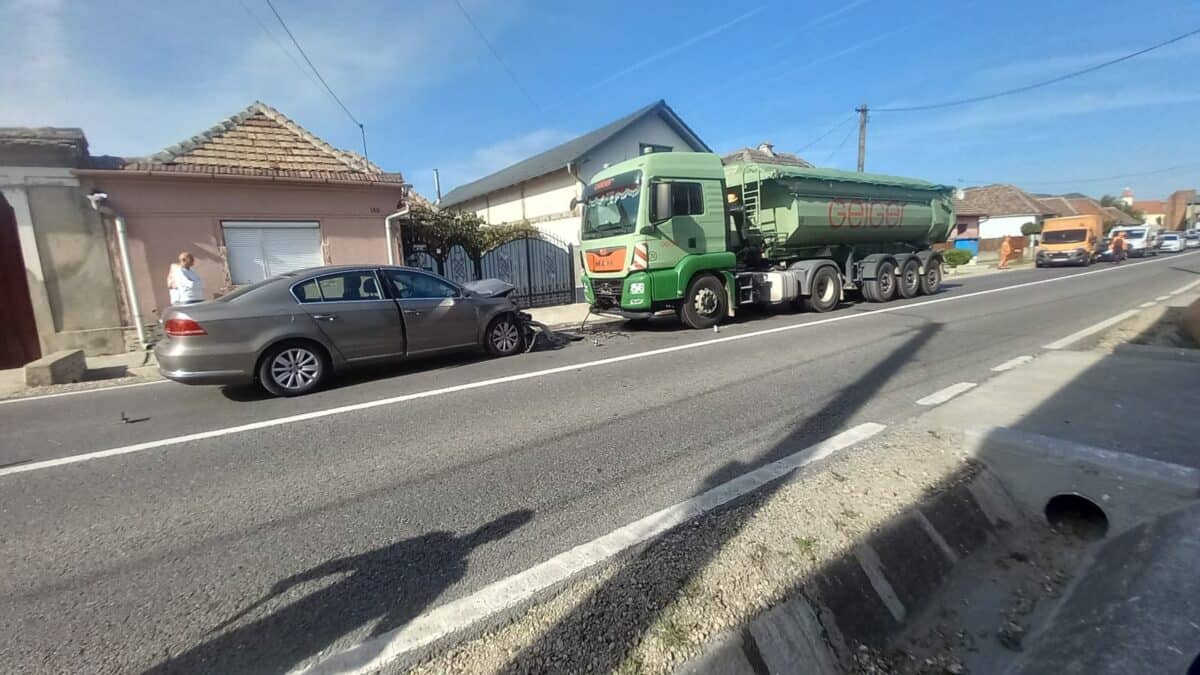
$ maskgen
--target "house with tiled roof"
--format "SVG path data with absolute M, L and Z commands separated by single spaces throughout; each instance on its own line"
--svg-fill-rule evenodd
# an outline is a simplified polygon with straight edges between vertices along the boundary
M 194 136 L 146 157 L 93 157 L 73 171 L 84 191 L 107 194 L 105 220 L 111 241 L 114 219 L 119 215 L 126 225 L 129 262 L 138 301 L 137 312 L 130 313 L 128 293 L 119 298 L 127 321 L 135 314 L 148 324 L 170 303 L 165 281 L 170 264 L 184 250 L 192 252 L 208 298 L 227 289 L 304 267 L 349 263 L 386 263 L 400 251 L 396 235 L 388 242 L 384 219 L 412 196 L 401 173 L 385 171 L 360 154 L 332 146 L 274 108 L 258 102 Z M 126 287 L 121 264 L 112 265 L 118 289 Z
M 769 142 L 764 142 L 753 148 L 746 147 L 723 156 L 721 161 L 726 165 L 745 163 L 756 163 L 789 166 L 804 168 L 813 168 L 813 164 L 794 154 L 775 150 L 773 145 Z
M 662 99 L 587 133 L 488 175 L 456 187 L 438 202 L 443 209 L 473 212 L 490 225 L 527 223 L 563 242 L 564 246 L 579 242 L 579 210 L 570 206 L 572 198 L 580 197 L 584 186 L 594 174 L 606 166 L 650 152 L 712 152 L 700 138 Z
M 956 228 L 951 238 L 984 240 L 1021 235 L 1021 226 L 1028 222 L 1039 222 L 1045 218 L 1055 215 L 1056 210 L 1015 186 L 1006 184 L 996 184 L 985 186 L 965 188 L 961 199 L 956 199 Z

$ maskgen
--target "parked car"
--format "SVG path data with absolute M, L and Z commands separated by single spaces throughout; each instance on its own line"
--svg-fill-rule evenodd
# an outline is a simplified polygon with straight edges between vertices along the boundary
M 1157 243 L 1159 227 L 1152 225 L 1141 225 L 1137 226 L 1124 226 L 1113 228 L 1109 233 L 1109 240 L 1119 232 L 1125 232 L 1127 253 L 1128 257 L 1142 257 L 1148 255 L 1157 255 L 1158 250 Z
M 1181 252 L 1184 248 L 1184 238 L 1180 233 L 1172 232 L 1162 233 L 1159 237 L 1159 250 L 1165 252 Z
M 337 370 L 459 349 L 482 348 L 496 357 L 521 353 L 526 343 L 526 316 L 519 312 L 509 283 L 493 279 L 460 285 L 421 269 L 385 266 L 335 266 L 302 270 L 246 286 L 213 301 L 169 308 L 161 318 L 165 338 L 154 348 L 161 373 L 169 379 L 190 384 L 233 384 L 257 382 L 275 396 L 303 395 L 321 387 Z
M 1200 248 L 1200 230 L 1189 230 L 1184 235 L 1184 240 L 1185 248 Z

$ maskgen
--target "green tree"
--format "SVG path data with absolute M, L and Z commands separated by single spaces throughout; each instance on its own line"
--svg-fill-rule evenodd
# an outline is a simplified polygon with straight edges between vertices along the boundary
M 1101 197 L 1099 201 L 1102 206 L 1109 207 L 1114 207 L 1126 213 L 1140 222 L 1143 220 L 1144 213 L 1128 204 L 1116 196 L 1106 194 Z
M 1041 233 L 1043 227 L 1041 223 L 1031 221 L 1023 224 L 1020 229 L 1023 236 L 1029 236 Z

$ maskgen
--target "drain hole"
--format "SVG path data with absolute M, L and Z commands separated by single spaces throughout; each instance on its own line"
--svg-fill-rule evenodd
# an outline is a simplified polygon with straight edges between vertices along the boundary
M 1108 529 L 1108 520 L 1103 510 L 1094 502 L 1087 498 L 1077 494 L 1060 494 L 1050 499 L 1045 506 L 1045 515 L 1049 524 L 1059 531 L 1089 541 L 1101 540 L 1106 534 Z

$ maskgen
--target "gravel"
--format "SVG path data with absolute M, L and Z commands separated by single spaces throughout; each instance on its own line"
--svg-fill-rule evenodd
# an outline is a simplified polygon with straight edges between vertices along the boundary
M 532 607 L 506 625 L 440 653 L 411 670 L 417 673 L 489 673 L 574 672 L 669 673 L 693 656 L 716 634 L 739 625 L 795 593 L 822 566 L 846 553 L 853 544 L 921 500 L 928 491 L 939 490 L 972 474 L 958 434 L 909 426 L 896 429 L 724 509 L 680 526 L 638 553 L 587 574 L 545 602 Z M 386 672 L 403 670 L 395 665 Z

